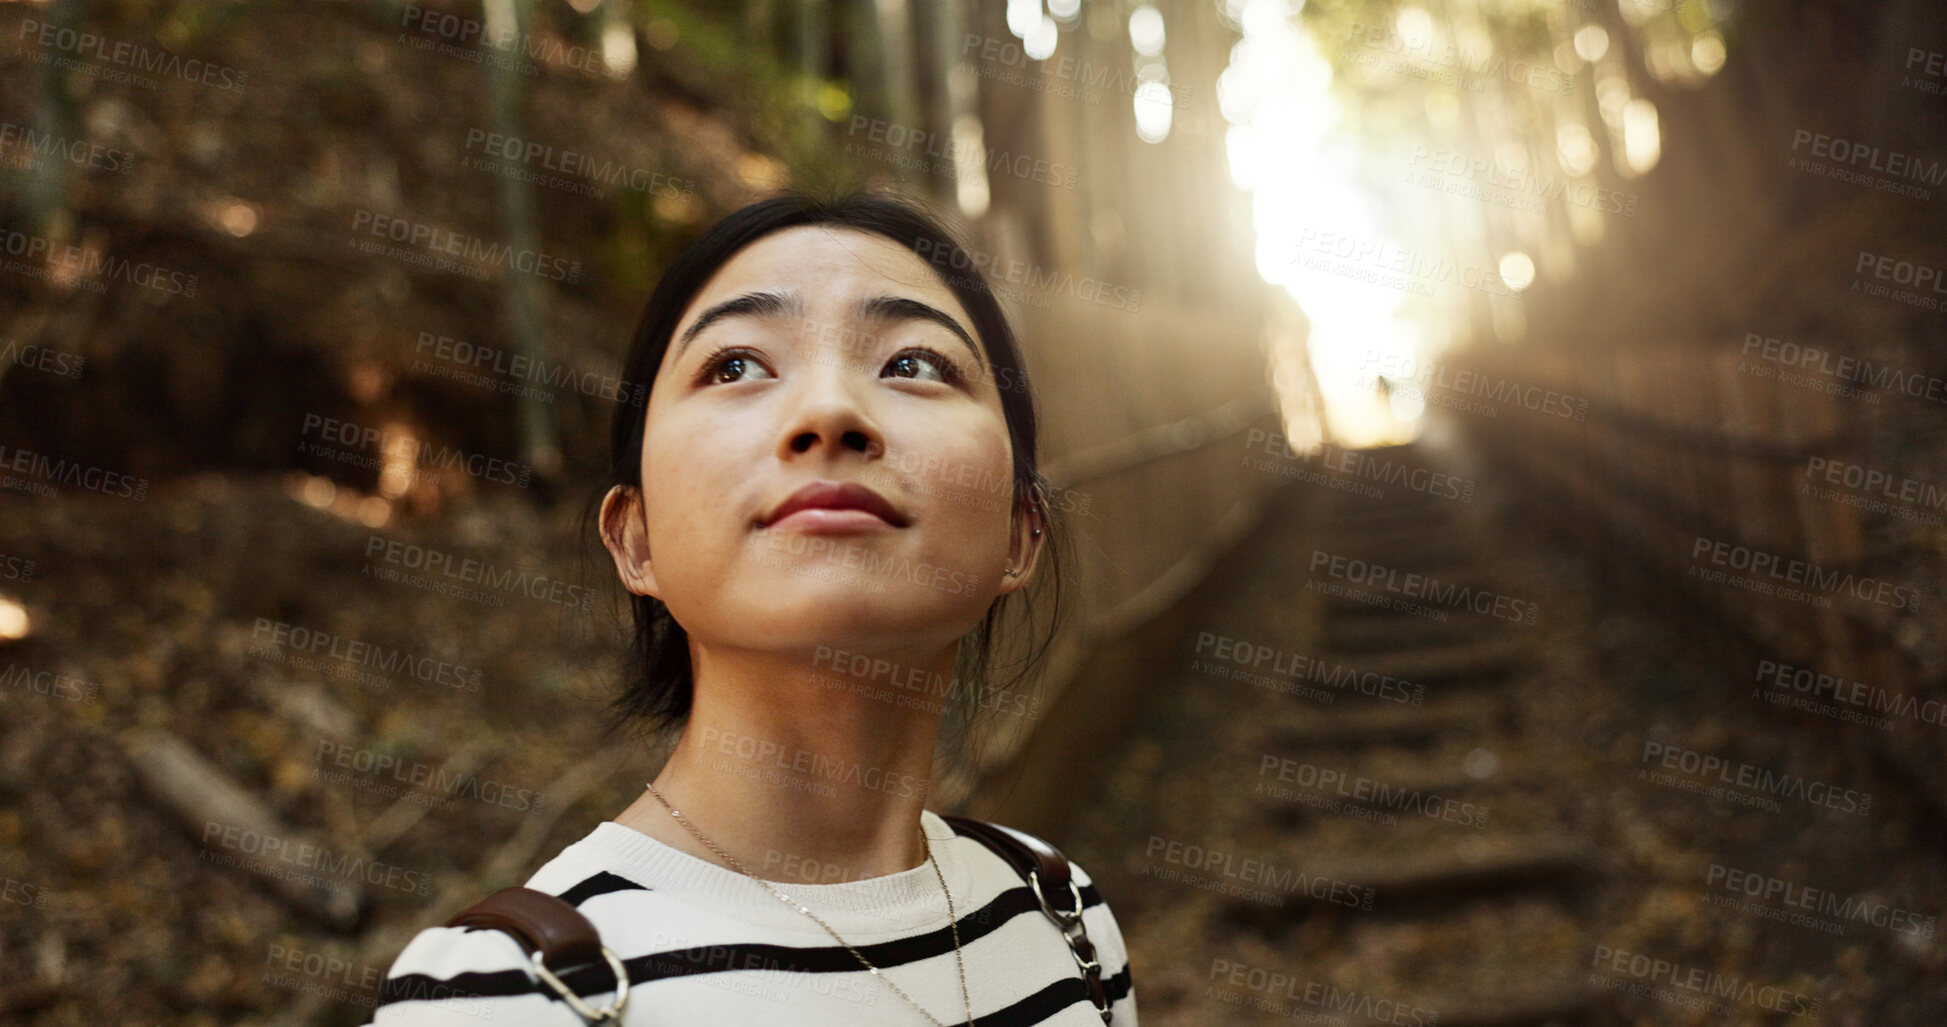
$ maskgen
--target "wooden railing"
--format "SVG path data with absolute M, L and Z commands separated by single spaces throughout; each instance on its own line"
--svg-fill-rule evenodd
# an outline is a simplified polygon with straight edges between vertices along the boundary
M 1075 779 L 1119 741 L 1121 725 L 1140 711 L 1147 682 L 1108 668 L 1155 641 L 1140 629 L 1161 625 L 1256 524 L 1278 480 L 1248 467 L 1242 459 L 1244 433 L 1251 428 L 1276 428 L 1279 405 L 1266 377 L 1256 321 L 1161 307 L 1117 320 L 1028 314 L 1022 324 L 1050 437 L 1043 469 L 1065 514 L 1064 621 L 1034 679 L 1037 717 L 997 717 L 958 775 L 942 783 L 942 804 L 1052 829 L 1075 793 Z
M 1489 459 L 1512 471 L 1526 506 L 1608 564 L 1625 584 L 1658 596 L 1674 592 L 1746 638 L 1761 658 L 1868 685 L 1866 705 L 1824 699 L 1851 745 L 1906 771 L 1938 804 L 1947 805 L 1947 757 L 1938 739 L 1947 722 L 1947 694 L 1936 644 L 1943 636 L 1939 526 L 1947 520 L 1947 482 L 1913 483 L 1884 442 L 1902 404 L 1922 400 L 1820 367 L 1790 367 L 1734 340 L 1722 344 L 1594 351 L 1533 347 L 1471 350 L 1446 362 L 1444 382 L 1464 381 L 1479 405 L 1451 416 Z M 1560 397 L 1543 413 L 1522 400 L 1552 391 Z M 1848 713 L 1880 717 L 1884 723 L 1864 724 Z M 1725 685 L 1749 690 L 1749 678 Z

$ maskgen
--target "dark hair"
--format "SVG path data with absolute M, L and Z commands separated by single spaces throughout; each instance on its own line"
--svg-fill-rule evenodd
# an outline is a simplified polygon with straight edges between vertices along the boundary
M 1034 621 L 1032 591 L 1047 590 L 1051 612 L 1044 635 L 1013 662 L 1010 685 L 1018 684 L 1046 652 L 1060 607 L 1059 559 L 1047 482 L 1038 471 L 1036 411 L 1017 340 L 987 281 L 954 234 L 915 204 L 882 195 L 855 192 L 830 201 L 793 193 L 757 201 L 718 220 L 668 266 L 641 313 L 620 379 L 634 388 L 639 401 L 618 405 L 612 423 L 608 487 L 627 486 L 642 496 L 641 457 L 647 413 L 647 397 L 679 321 L 702 287 L 741 250 L 761 238 L 793 227 L 817 225 L 871 232 L 899 243 L 932 266 L 968 313 L 993 369 L 1013 450 L 1013 513 L 1027 505 L 1042 515 L 1044 548 L 1033 584 L 996 600 L 973 632 L 963 638 L 948 706 L 958 715 L 946 742 L 965 744 L 979 724 L 978 710 L 990 706 L 986 678 L 993 665 L 997 634 L 1011 599 L 1021 598 L 1025 626 Z M 634 633 L 621 692 L 609 704 L 609 732 L 643 722 L 659 732 L 685 723 L 692 707 L 693 683 L 687 635 L 659 599 L 635 594 L 631 599 Z

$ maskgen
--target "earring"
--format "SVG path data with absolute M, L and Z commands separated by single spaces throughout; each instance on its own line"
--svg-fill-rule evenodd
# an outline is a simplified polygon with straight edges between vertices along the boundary
M 1020 572 L 1016 569 L 1008 569 L 1003 572 L 1003 577 L 1018 577 Z M 1043 531 L 1040 527 L 1031 528 L 1031 535 L 1037 537 L 1042 535 Z

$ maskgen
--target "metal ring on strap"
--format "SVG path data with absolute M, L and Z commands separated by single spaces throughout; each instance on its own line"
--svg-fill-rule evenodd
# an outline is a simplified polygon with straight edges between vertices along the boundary
M 1100 965 L 1083 919 L 1084 902 L 1079 886 L 1074 879 L 1070 862 L 1055 848 L 1044 841 L 1016 830 L 973 818 L 949 814 L 943 817 L 959 835 L 970 837 L 990 849 L 1026 880 L 1040 907 L 1062 934 L 1080 971 L 1091 1002 L 1105 1025 L 1112 1024 L 1113 1015 Z M 1047 869 L 1049 878 L 1065 883 L 1073 904 L 1071 910 L 1058 910 L 1045 892 L 1040 869 Z
M 1105 1025 L 1112 1022 L 1111 1004 L 1097 999 L 1095 994 L 1101 978 L 1101 967 L 1099 961 L 1083 956 L 1081 944 L 1086 944 L 1086 929 L 1082 921 L 1084 903 L 1078 887 L 1071 876 L 1068 882 L 1074 905 L 1072 911 L 1057 910 L 1051 905 L 1042 889 L 1038 871 L 1030 868 L 1029 882 L 1045 914 L 1057 924 L 1085 981 L 1090 983 L 1090 1001 Z
M 1073 912 L 1065 912 L 1054 909 L 1049 903 L 1048 899 L 1041 885 L 1037 870 L 1031 869 L 1029 873 L 1029 881 L 1044 912 L 1058 923 L 1065 926 L 1080 920 L 1084 906 L 1079 890 L 1072 877 L 1068 881 L 1073 901 Z
M 616 980 L 615 998 L 605 1008 L 593 1008 L 546 967 L 540 954 L 536 953 L 532 958 L 534 968 L 542 979 L 581 1016 L 592 1023 L 619 1022 L 628 998 L 630 983 L 624 965 L 610 949 L 603 945 L 601 952 Z

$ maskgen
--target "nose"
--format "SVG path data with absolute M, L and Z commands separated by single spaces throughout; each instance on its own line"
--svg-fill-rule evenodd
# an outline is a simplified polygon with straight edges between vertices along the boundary
M 808 375 L 800 380 L 799 398 L 787 414 L 780 437 L 779 459 L 787 461 L 822 455 L 835 459 L 854 452 L 869 461 L 878 458 L 886 450 L 883 434 L 841 372 L 828 372 Z

